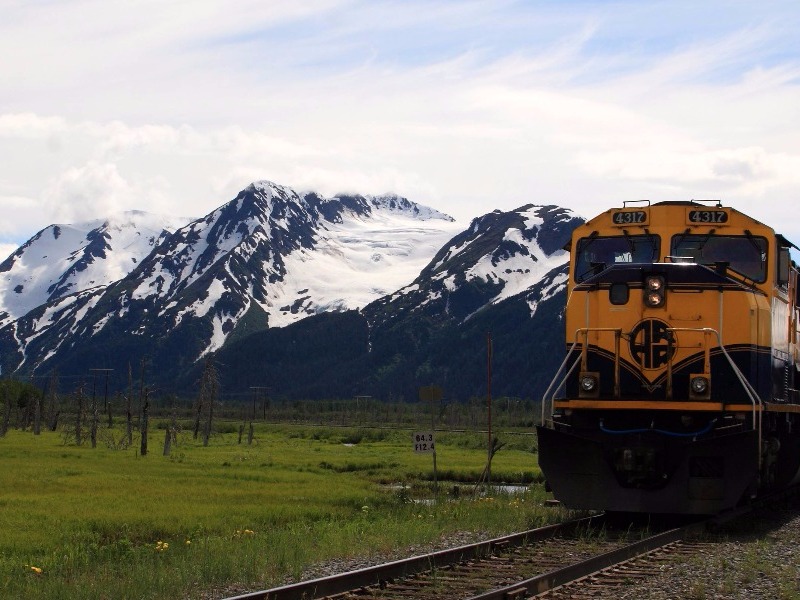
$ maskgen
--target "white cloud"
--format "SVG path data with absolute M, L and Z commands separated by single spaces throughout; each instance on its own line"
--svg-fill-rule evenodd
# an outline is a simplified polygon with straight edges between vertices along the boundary
M 49 211 L 59 222 L 84 221 L 118 212 L 125 209 L 137 200 L 131 185 L 121 176 L 114 164 L 90 162 L 81 167 L 68 169 L 44 193 Z
M 0 263 L 1 263 L 14 252 L 18 249 L 18 244 L 0 244 Z
M 528 202 L 563 204 L 588 215 L 625 200 L 647 197 L 654 200 L 714 197 L 752 211 L 766 223 L 784 223 L 799 191 L 800 57 L 794 40 L 800 14 L 794 3 L 778 2 L 765 7 L 695 3 L 582 3 L 579 11 L 568 4 L 452 2 L 277 2 L 107 3 L 83 1 L 10 6 L 0 28 L 0 52 L 16 58 L 0 66 L 0 150 L 0 208 L 17 218 L 0 226 L 0 242 L 21 241 L 52 222 L 128 208 L 199 217 L 229 199 L 253 179 L 269 179 L 302 189 L 372 193 L 396 191 L 465 220 L 496 208 L 509 209 Z M 800 240 L 800 226 L 789 221 L 787 235 Z

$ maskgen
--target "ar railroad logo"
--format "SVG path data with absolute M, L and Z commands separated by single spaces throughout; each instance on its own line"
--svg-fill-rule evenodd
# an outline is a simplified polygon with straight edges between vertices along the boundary
M 631 331 L 629 341 L 629 349 L 632 357 L 642 369 L 649 370 L 658 369 L 664 367 L 673 355 L 676 347 L 676 340 L 673 332 L 669 331 L 669 325 L 663 321 L 656 319 L 647 319 L 638 323 Z

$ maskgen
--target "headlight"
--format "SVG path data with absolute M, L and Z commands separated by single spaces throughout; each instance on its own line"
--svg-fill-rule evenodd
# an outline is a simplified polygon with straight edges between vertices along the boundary
M 645 287 L 644 302 L 648 307 L 655 308 L 663 306 L 665 302 L 665 280 L 663 276 L 650 275 L 645 278 L 644 287 Z
M 648 305 L 653 306 L 657 306 L 661 304 L 663 300 L 663 296 L 656 292 L 648 292 L 647 297 L 647 301 Z

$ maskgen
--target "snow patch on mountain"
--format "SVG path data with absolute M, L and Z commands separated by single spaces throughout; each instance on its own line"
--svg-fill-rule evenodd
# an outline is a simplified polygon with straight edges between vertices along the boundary
M 530 294 L 527 299 L 527 303 L 530 310 L 530 316 L 533 317 L 536 312 L 539 305 L 553 297 L 566 286 L 568 279 L 568 274 L 564 272 L 559 274 L 542 287 L 538 294 Z
M 325 222 L 320 229 L 313 249 L 299 249 L 284 259 L 287 273 L 282 281 L 272 286 L 267 301 L 263 306 L 269 315 L 270 326 L 285 326 L 310 314 L 335 310 L 357 309 L 380 297 L 391 293 L 412 281 L 440 247 L 460 231 L 463 225 L 432 209 L 422 210 L 418 213 L 400 210 L 390 205 L 388 210 L 375 210 L 369 219 L 349 213 L 338 223 Z M 380 209 L 384 206 L 379 203 L 375 206 Z
M 503 282 L 502 290 L 490 301 L 494 304 L 521 293 L 531 286 L 532 282 L 537 282 L 554 268 L 567 262 L 568 256 L 566 251 L 560 250 L 548 255 L 540 246 L 534 233 L 544 224 L 544 219 L 539 216 L 538 212 L 541 207 L 531 207 L 520 212 L 524 222 L 524 229 L 513 228 L 506 231 L 502 242 L 494 252 L 483 257 L 466 273 L 467 280 L 477 278 L 490 282 Z

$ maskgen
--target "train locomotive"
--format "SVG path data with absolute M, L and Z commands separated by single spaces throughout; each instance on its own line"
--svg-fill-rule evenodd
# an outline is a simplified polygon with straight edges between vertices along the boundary
M 766 225 L 716 201 L 634 202 L 606 211 L 575 229 L 567 249 L 570 253 L 565 317 L 567 353 L 542 401 L 542 423 L 538 428 L 539 464 L 556 499 L 569 508 L 630 512 L 685 514 L 716 514 L 748 502 L 764 490 L 787 486 L 800 478 L 800 380 L 798 356 L 798 271 L 789 250 L 797 247 Z

